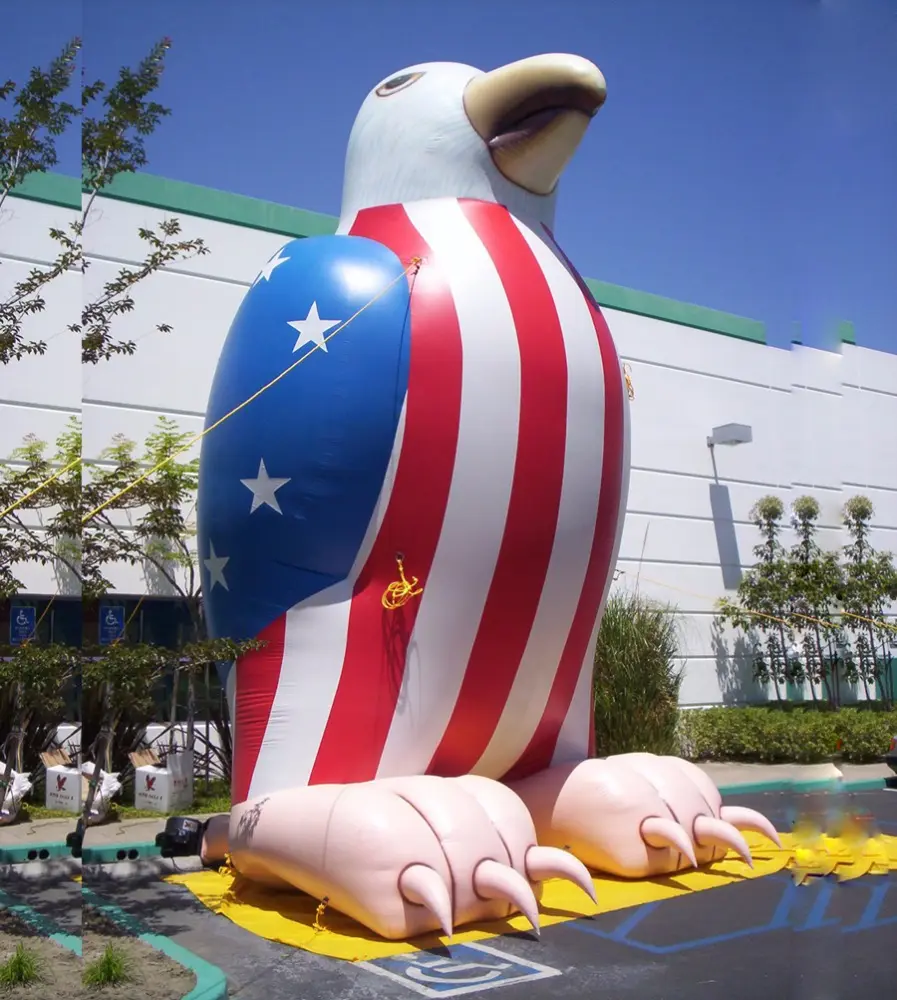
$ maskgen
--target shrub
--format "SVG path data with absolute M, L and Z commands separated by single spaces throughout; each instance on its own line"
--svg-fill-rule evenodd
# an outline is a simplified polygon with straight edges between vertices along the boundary
M 82 974 L 83 985 L 91 987 L 100 987 L 121 985 L 132 981 L 129 959 L 123 950 L 114 943 L 108 942 L 101 956 L 85 967 Z
M 595 655 L 595 703 L 596 749 L 599 756 L 636 751 L 675 753 L 678 716 L 678 699 L 682 672 L 677 663 L 679 622 L 674 608 L 647 599 L 636 591 L 618 591 L 609 596 L 599 631 Z
M 891 737 L 897 733 L 897 711 L 879 711 L 861 708 L 845 708 L 835 711 L 822 711 L 800 706 L 785 708 L 771 707 L 717 708 L 682 711 L 679 726 L 680 753 L 691 760 L 815 763 L 837 758 L 850 763 L 879 762 L 888 749 Z
M 0 985 L 4 992 L 22 986 L 28 986 L 41 980 L 41 962 L 37 955 L 22 942 L 18 942 L 14 952 L 0 967 Z

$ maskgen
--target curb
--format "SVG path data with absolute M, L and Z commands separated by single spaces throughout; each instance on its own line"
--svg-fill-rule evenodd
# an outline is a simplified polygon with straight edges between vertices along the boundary
M 182 1000 L 224 1000 L 227 996 L 227 978 L 220 969 L 179 945 L 167 937 L 149 932 L 140 921 L 119 907 L 107 902 L 87 888 L 82 888 L 82 897 L 85 902 L 101 912 L 142 941 L 193 972 L 198 982 L 192 991 L 185 996 Z
M 36 930 L 42 935 L 80 956 L 82 955 L 82 939 L 78 936 L 69 934 L 61 931 L 56 924 L 26 904 L 18 903 L 0 889 L 0 909 L 7 909 Z
M 65 843 L 60 841 L 27 845 L 18 845 L 10 847 L 0 847 L 0 865 L 19 864 L 30 862 L 70 857 L 70 850 Z
M 827 778 L 811 780 L 777 780 L 719 786 L 720 794 L 724 796 L 731 795 L 790 791 L 798 794 L 819 791 L 840 791 L 848 793 L 867 791 L 883 790 L 889 787 L 886 777 L 879 778 L 845 781 L 834 778 Z
M 133 861 L 143 858 L 160 857 L 160 850 L 154 841 L 146 842 L 126 843 L 117 845 L 89 846 L 82 847 L 82 863 L 87 865 L 96 864 L 106 864 L 124 861 Z

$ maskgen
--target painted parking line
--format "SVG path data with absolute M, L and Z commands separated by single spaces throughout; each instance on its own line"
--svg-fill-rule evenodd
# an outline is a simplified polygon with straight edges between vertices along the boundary
M 561 975 L 561 971 L 530 961 L 525 961 L 515 956 L 478 943 L 451 945 L 444 950 L 445 954 L 422 951 L 357 963 L 358 967 L 388 978 L 425 997 L 438 998 L 449 997 L 526 982 L 532 982 Z
M 889 905 L 897 893 L 897 879 L 887 876 L 879 880 L 840 884 L 829 880 L 820 879 L 804 887 L 797 886 L 790 877 L 770 876 L 768 881 L 780 883 L 782 892 L 767 920 L 724 933 L 701 937 L 686 937 L 688 926 L 682 925 L 683 937 L 673 943 L 657 944 L 638 936 L 641 925 L 654 913 L 673 901 L 651 902 L 631 909 L 621 914 L 622 918 L 612 930 L 589 921 L 573 921 L 562 925 L 564 930 L 583 933 L 654 955 L 671 955 L 777 931 L 789 931 L 797 933 L 827 929 L 847 935 L 897 925 L 897 907 Z M 844 893 L 865 897 L 862 914 L 852 922 L 847 922 L 834 905 Z

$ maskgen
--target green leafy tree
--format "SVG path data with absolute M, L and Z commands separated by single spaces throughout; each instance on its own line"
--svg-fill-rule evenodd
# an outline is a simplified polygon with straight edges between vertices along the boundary
M 61 99 L 71 79 L 82 42 L 73 39 L 47 72 L 36 69 L 18 95 L 19 114 L 8 121 L 0 118 L 0 202 L 29 175 L 51 169 L 57 162 L 55 140 L 77 115 L 82 117 L 82 185 L 88 196 L 80 217 L 65 228 L 51 228 L 50 235 L 58 247 L 57 257 L 50 266 L 33 268 L 27 278 L 17 284 L 8 300 L 0 304 L 0 363 L 46 352 L 46 341 L 27 341 L 21 331 L 26 318 L 45 309 L 45 287 L 68 270 L 84 271 L 91 265 L 85 258 L 83 238 L 95 200 L 118 176 L 147 166 L 146 140 L 171 111 L 154 99 L 171 41 L 167 38 L 154 45 L 135 70 L 124 66 L 111 88 L 99 80 L 82 86 L 81 109 Z M 209 253 L 203 240 L 183 237 L 180 220 L 170 217 L 152 228 L 143 227 L 137 232 L 146 249 L 144 259 L 135 266 L 121 267 L 114 278 L 104 283 L 99 294 L 83 303 L 80 319 L 65 328 L 81 337 L 83 363 L 95 364 L 119 355 L 133 355 L 137 342 L 114 337 L 114 320 L 135 310 L 134 288 L 167 265 Z M 0 96 L 6 99 L 16 90 L 11 81 L 0 87 Z M 170 323 L 155 323 L 158 332 L 172 332 Z M 91 111 L 100 102 L 102 111 L 92 115 Z
M 73 237 L 80 241 L 95 199 L 118 175 L 139 170 L 148 163 L 145 141 L 171 111 L 152 98 L 163 72 L 165 56 L 171 46 L 171 40 L 166 38 L 155 45 L 136 69 L 122 68 L 116 83 L 109 90 L 101 80 L 83 88 L 84 117 L 82 127 L 82 178 L 84 187 L 89 196 L 80 222 L 72 225 Z M 111 332 L 115 318 L 134 310 L 133 288 L 168 264 L 207 254 L 209 250 L 202 239 L 183 239 L 179 220 L 174 218 L 161 221 L 155 229 L 141 228 L 137 233 L 147 247 L 145 259 L 135 267 L 121 267 L 115 278 L 105 283 L 99 296 L 83 306 L 80 322 L 68 327 L 82 337 L 82 362 L 94 364 L 118 355 L 133 355 L 136 350 L 136 341 L 116 339 Z M 102 96 L 104 113 L 98 117 L 88 114 L 88 107 Z M 155 328 L 160 332 L 167 333 L 173 329 L 168 323 L 158 323 Z M 67 238 L 59 241 L 65 250 L 70 243 Z M 83 261 L 84 270 L 90 261 Z
M 848 666 L 849 679 L 862 684 L 867 698 L 871 700 L 873 684 L 887 709 L 893 706 L 895 694 L 891 672 L 891 649 L 896 633 L 889 627 L 885 617 L 892 602 L 897 600 L 897 573 L 893 554 L 876 551 L 870 542 L 871 526 L 874 510 L 872 502 L 864 496 L 855 496 L 848 501 L 843 510 L 844 525 L 852 541 L 844 547 L 843 578 L 841 597 L 845 626 L 851 638 L 851 655 Z
M 33 758 L 49 743 L 55 739 L 56 724 L 62 713 L 64 705 L 62 693 L 77 669 L 79 658 L 78 649 L 59 645 L 40 646 L 27 642 L 0 657 L 0 715 L 9 731 L 5 743 L 0 749 L 5 763 L 0 780 L 0 803 L 5 797 L 13 768 L 20 772 L 25 769 L 27 750 Z
M 47 456 L 47 444 L 31 434 L 0 468 L 0 511 L 6 512 L 0 519 L 0 600 L 10 600 L 25 589 L 17 574 L 26 563 L 54 566 L 59 574 L 69 575 L 68 585 L 76 594 L 80 588 L 80 523 L 77 510 L 81 478 L 80 465 L 81 437 L 78 421 L 73 417 L 57 439 L 54 454 Z M 32 636 L 19 646 L 0 649 L 0 732 L 8 732 L 5 770 L 0 784 L 8 783 L 13 762 L 18 770 L 36 765 L 36 754 L 53 743 L 63 704 L 60 694 L 76 669 L 79 659 L 78 648 L 41 644 Z M 27 495 L 26 503 L 7 509 Z
M 0 511 L 30 492 L 28 500 L 0 519 L 0 597 L 11 598 L 24 589 L 16 569 L 27 562 L 60 563 L 75 579 L 89 616 L 96 611 L 98 602 L 113 589 L 114 567 L 128 564 L 155 575 L 158 585 L 180 600 L 189 613 L 190 627 L 180 648 L 166 649 L 123 641 L 107 647 L 85 643 L 82 694 L 83 741 L 108 770 L 114 755 L 116 736 L 125 731 L 139 736 L 151 716 L 154 688 L 164 674 L 187 675 L 189 740 L 193 735 L 197 677 L 217 662 L 230 661 L 262 644 L 255 641 L 209 640 L 202 611 L 200 576 L 196 566 L 194 509 L 198 475 L 198 460 L 179 458 L 190 436 L 180 431 L 174 422 L 162 417 L 141 447 L 119 435 L 96 461 L 81 463 L 81 428 L 74 418 L 57 440 L 54 452 L 31 435 L 0 469 Z M 29 670 L 44 657 L 47 685 L 58 690 L 58 651 L 35 643 L 28 644 Z M 0 689 L 7 691 L 10 727 L 25 734 L 28 724 L 27 706 L 6 687 L 0 674 Z M 214 721 L 224 742 L 224 753 L 218 753 L 219 771 L 229 772 L 230 759 L 226 716 L 216 710 Z M 69 470 L 38 490 L 38 486 L 69 465 Z
M 19 90 L 11 79 L 0 85 L 0 100 L 6 102 L 12 97 L 16 112 L 8 118 L 0 117 L 0 210 L 12 190 L 33 174 L 46 172 L 57 164 L 56 140 L 63 134 L 79 113 L 79 109 L 64 98 L 75 70 L 81 41 L 76 38 L 69 42 L 46 70 L 37 66 L 32 69 L 27 82 Z M 47 348 L 44 340 L 27 340 L 23 333 L 23 327 L 28 317 L 42 312 L 45 307 L 44 288 L 59 276 L 80 263 L 80 249 L 68 244 L 66 234 L 55 228 L 50 234 L 61 244 L 60 254 L 50 267 L 32 267 L 26 278 L 16 283 L 12 290 L 0 304 L 0 362 L 5 364 L 29 355 L 42 355 Z
M 839 705 L 839 647 L 840 629 L 836 619 L 839 594 L 842 588 L 841 572 L 837 553 L 822 550 L 815 538 L 820 514 L 819 504 L 812 496 L 801 496 L 792 504 L 792 524 L 798 539 L 788 555 L 788 574 L 790 582 L 787 617 L 796 636 L 801 659 L 792 662 L 792 679 L 809 681 L 812 699 L 816 700 L 816 685 L 822 685 L 830 705 Z
M 70 575 L 70 583 L 76 592 L 81 590 L 81 533 L 80 516 L 81 474 L 80 464 L 81 444 L 80 422 L 73 416 L 56 441 L 54 453 L 47 455 L 47 444 L 33 435 L 27 435 L 22 444 L 0 467 L 0 511 L 8 511 L 0 520 L 0 599 L 10 599 L 26 589 L 16 574 L 22 565 L 29 563 L 52 566 Z M 26 495 L 29 499 L 23 504 L 7 510 Z
M 777 701 L 783 701 L 783 687 L 793 678 L 791 648 L 794 641 L 794 631 L 785 616 L 788 611 L 791 583 L 787 554 L 780 540 L 785 507 L 781 499 L 774 496 L 767 496 L 760 499 L 751 510 L 750 519 L 761 533 L 762 541 L 754 547 L 755 565 L 745 572 L 739 584 L 735 601 L 723 599 L 717 603 L 719 619 L 744 632 L 755 649 L 754 676 L 760 683 L 772 683 Z
M 151 568 L 187 605 L 196 638 L 202 633 L 199 580 L 191 542 L 196 528 L 189 516 L 198 484 L 198 459 L 180 460 L 180 454 L 192 435 L 181 432 L 176 422 L 161 416 L 139 455 L 136 443 L 119 434 L 95 462 L 88 463 L 89 474 L 83 488 L 84 599 L 96 602 L 113 587 L 107 575 L 114 564 Z
M 29 175 L 50 170 L 57 164 L 56 139 L 64 133 L 78 113 L 76 106 L 63 99 L 75 70 L 81 40 L 76 38 L 68 42 L 46 70 L 36 67 L 31 70 L 27 83 L 17 90 L 15 82 L 9 79 L 0 86 L 0 100 L 7 101 L 12 97 L 17 111 L 9 118 L 0 117 L 0 208 L 14 187 L 21 184 Z

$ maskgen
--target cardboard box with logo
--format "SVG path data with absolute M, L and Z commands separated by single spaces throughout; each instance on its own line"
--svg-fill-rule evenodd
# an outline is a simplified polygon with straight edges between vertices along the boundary
M 81 771 L 76 767 L 59 764 L 48 767 L 46 771 L 46 785 L 45 804 L 48 809 L 70 812 L 76 814 L 80 811 L 83 803 L 82 794 L 82 788 L 83 784 Z
M 162 812 L 188 808 L 193 802 L 193 750 L 182 750 L 176 753 L 169 753 L 163 763 L 153 751 L 131 755 L 135 768 L 135 806 L 139 809 Z

